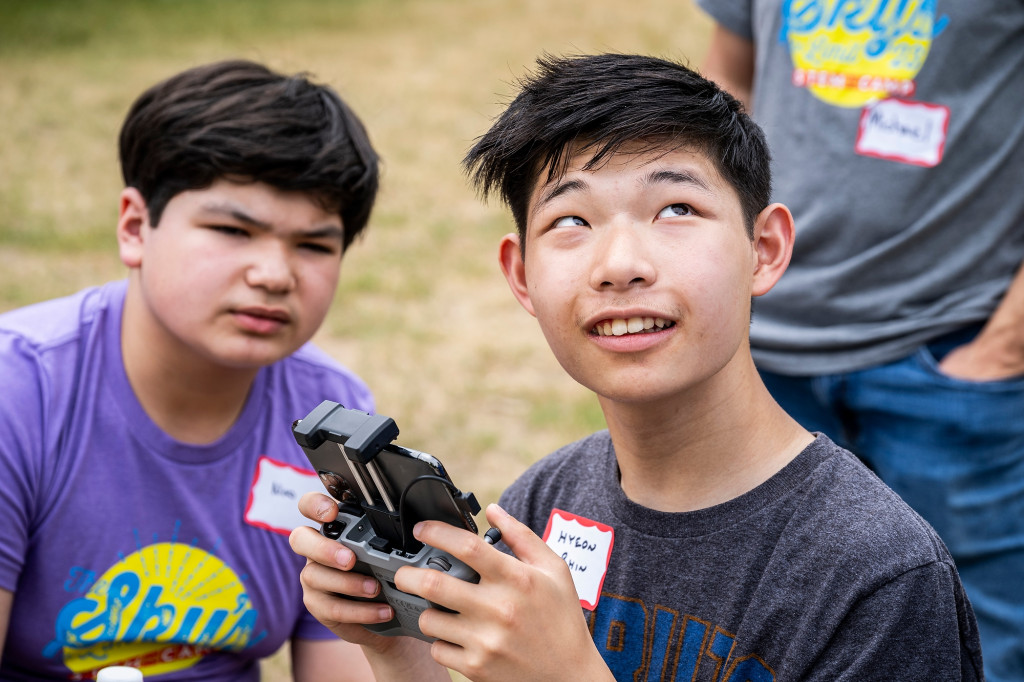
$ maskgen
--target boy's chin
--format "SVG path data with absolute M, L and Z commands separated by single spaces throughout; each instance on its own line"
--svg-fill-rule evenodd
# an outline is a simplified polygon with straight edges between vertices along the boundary
M 226 349 L 217 355 L 215 360 L 225 368 L 240 371 L 248 370 L 255 371 L 278 362 L 292 354 L 301 346 L 269 344 L 254 344 L 247 347 L 234 349 Z
M 671 381 L 662 381 L 630 377 L 605 377 L 590 384 L 579 382 L 594 392 L 602 403 L 603 407 L 614 404 L 626 407 L 651 407 L 696 398 L 706 384 L 705 376 L 694 377 L 690 380 L 678 375 Z

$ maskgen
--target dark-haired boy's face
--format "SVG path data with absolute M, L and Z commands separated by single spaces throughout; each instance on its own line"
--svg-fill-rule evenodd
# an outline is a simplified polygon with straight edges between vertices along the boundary
M 156 228 L 143 218 L 136 237 L 122 237 L 122 258 L 138 275 L 133 281 L 143 305 L 134 320 L 146 322 L 133 331 L 150 337 L 150 349 L 185 353 L 181 357 L 198 357 L 221 367 L 258 368 L 285 357 L 311 338 L 324 319 L 334 295 L 340 271 L 343 230 L 340 217 L 304 193 L 285 191 L 260 183 L 238 183 L 220 179 L 209 188 L 178 193 L 168 203 Z M 124 196 L 135 197 L 137 193 L 129 188 Z
M 593 171 L 580 170 L 588 156 L 574 157 L 565 175 L 547 182 L 545 173 L 530 197 L 524 259 L 519 260 L 517 239 L 511 235 L 502 245 L 502 263 L 514 292 L 526 309 L 536 316 L 548 342 L 560 363 L 576 380 L 608 399 L 630 402 L 656 400 L 693 388 L 720 375 L 747 347 L 753 275 L 758 260 L 754 244 L 746 233 L 739 197 L 704 155 L 684 150 L 656 154 L 632 152 L 627 148 Z

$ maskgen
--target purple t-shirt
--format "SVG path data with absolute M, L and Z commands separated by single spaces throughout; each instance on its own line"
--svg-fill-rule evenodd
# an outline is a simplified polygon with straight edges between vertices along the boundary
M 234 426 L 218 441 L 205 445 L 186 445 L 167 436 L 144 412 L 127 381 L 120 351 L 120 325 L 126 284 L 122 281 L 0 315 L 0 587 L 15 593 L 0 680 L 89 679 L 104 665 L 127 664 L 142 668 L 147 679 L 257 680 L 258 662 L 291 638 L 331 637 L 303 608 L 298 574 L 304 562 L 288 547 L 287 532 L 305 521 L 296 510 L 299 495 L 321 487 L 291 433 L 291 424 L 326 398 L 369 412 L 374 404 L 365 383 L 310 344 L 258 374 L 245 407 Z

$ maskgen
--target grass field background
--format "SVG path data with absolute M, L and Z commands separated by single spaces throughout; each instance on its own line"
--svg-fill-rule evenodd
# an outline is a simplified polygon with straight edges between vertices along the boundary
M 460 172 L 459 159 L 508 100 L 516 81 L 541 53 L 641 52 L 698 65 L 708 44 L 710 22 L 687 0 L 204 0 L 0 0 L 0 311 L 65 294 L 124 275 L 113 238 L 120 181 L 115 142 L 122 117 L 136 95 L 151 84 L 191 65 L 229 57 L 253 58 L 284 72 L 306 71 L 336 88 L 364 120 L 384 162 L 380 197 L 367 235 L 346 254 L 338 296 L 316 342 L 371 384 L 381 412 L 395 418 L 403 432 L 398 442 L 439 456 L 462 489 L 473 490 L 486 505 L 528 465 L 554 448 L 604 426 L 594 397 L 566 377 L 551 356 L 535 323 L 514 301 L 497 267 L 497 239 L 514 228 L 502 205 L 480 203 Z M 266 680 L 290 680 L 282 655 L 265 664 Z

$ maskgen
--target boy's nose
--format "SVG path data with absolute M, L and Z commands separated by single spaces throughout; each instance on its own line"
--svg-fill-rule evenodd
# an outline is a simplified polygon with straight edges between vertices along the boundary
M 275 293 L 289 292 L 296 284 L 296 277 L 285 248 L 281 246 L 273 245 L 260 249 L 256 254 L 246 273 L 246 281 L 250 286 L 262 288 Z
M 644 242 L 642 227 L 629 223 L 623 223 L 606 228 L 600 238 L 594 254 L 594 261 L 591 278 L 592 286 L 599 289 L 626 289 L 638 286 L 648 286 L 656 280 L 656 270 L 649 254 L 649 247 Z

